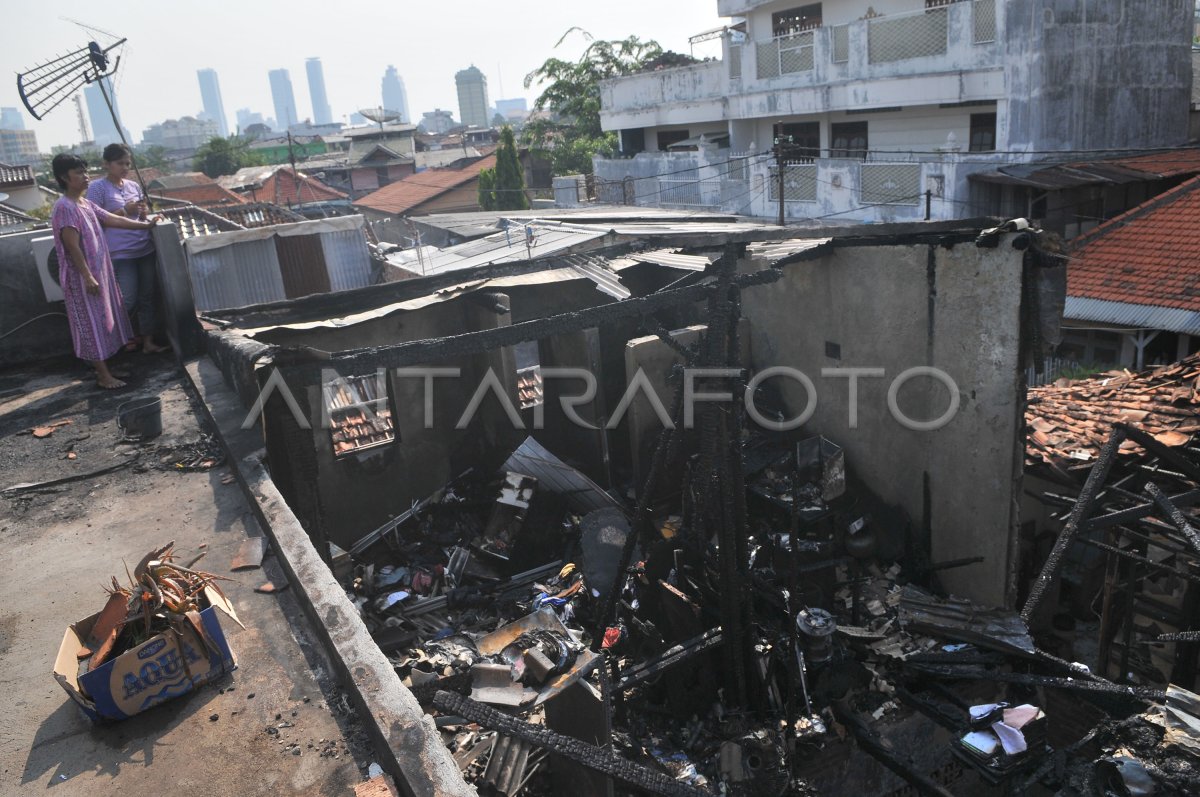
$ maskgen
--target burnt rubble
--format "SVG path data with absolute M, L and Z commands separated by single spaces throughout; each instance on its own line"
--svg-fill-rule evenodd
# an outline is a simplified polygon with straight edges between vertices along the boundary
M 1195 792 L 1197 723 L 1185 699 L 1173 740 L 1152 718 L 1164 690 L 1148 684 L 1118 684 L 1038 647 L 1020 615 L 939 594 L 937 573 L 945 568 L 908 553 L 886 558 L 907 523 L 883 522 L 878 505 L 852 477 L 837 446 L 818 438 L 794 444 L 758 432 L 738 435 L 738 452 L 746 465 L 745 618 L 729 616 L 718 535 L 697 536 L 698 495 L 688 484 L 637 512 L 529 438 L 496 473 L 466 472 L 333 563 L 396 672 L 431 713 L 465 776 L 486 794 L 557 794 L 569 782 L 574 793 L 644 792 L 660 794 L 791 794 L 846 793 L 845 763 L 866 755 L 874 762 L 850 778 L 862 788 L 915 789 L 916 793 L 967 794 L 983 788 L 1037 788 L 1047 793 L 1081 794 L 1080 786 L 1146 778 L 1167 794 Z M 1057 717 L 1053 695 L 1094 707 L 1098 721 L 1072 739 L 1067 717 Z M 695 472 L 701 453 L 685 458 L 682 473 Z M 743 622 L 738 636 L 725 632 L 730 620 Z

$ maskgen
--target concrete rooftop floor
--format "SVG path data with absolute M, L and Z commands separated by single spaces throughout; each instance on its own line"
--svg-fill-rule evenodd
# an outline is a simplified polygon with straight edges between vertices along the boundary
M 283 576 L 270 553 L 261 571 L 228 572 L 242 539 L 262 533 L 237 483 L 222 483 L 228 464 L 201 473 L 172 470 L 171 446 L 197 441 L 204 430 L 179 368 L 168 358 L 136 355 L 123 360 L 135 372 L 129 389 L 101 392 L 80 362 L 66 361 L 0 374 L 0 492 L 12 485 L 87 473 L 129 461 L 119 470 L 33 492 L 0 494 L 0 793 L 68 795 L 198 793 L 213 795 L 353 795 L 355 783 L 365 780 L 372 749 L 353 710 L 333 680 L 329 663 L 289 590 L 273 596 L 256 593 L 254 587 Z M 246 628 L 221 620 L 240 666 L 232 675 L 124 722 L 98 727 L 88 721 L 52 677 L 52 666 L 66 625 L 100 610 L 105 600 L 103 586 L 150 550 L 173 540 L 184 557 L 207 543 L 207 554 L 196 567 L 233 578 L 223 586 Z M 141 444 L 122 443 L 114 420 L 118 404 L 140 395 L 160 395 L 163 401 L 163 436 Z M 72 421 L 44 439 L 33 438 L 28 429 L 66 419 Z M 273 736 L 265 728 L 290 722 Z

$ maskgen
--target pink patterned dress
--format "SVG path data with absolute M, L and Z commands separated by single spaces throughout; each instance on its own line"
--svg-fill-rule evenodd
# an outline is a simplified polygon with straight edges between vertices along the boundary
M 132 337 L 132 330 L 115 277 L 104 232 L 99 219 L 108 212 L 84 198 L 78 204 L 63 196 L 54 205 L 51 219 L 59 265 L 59 274 L 75 351 L 79 358 L 90 361 L 108 360 Z M 72 265 L 64 246 L 61 231 L 69 226 L 79 232 L 80 245 L 92 275 L 101 288 L 98 295 L 88 294 L 82 277 Z

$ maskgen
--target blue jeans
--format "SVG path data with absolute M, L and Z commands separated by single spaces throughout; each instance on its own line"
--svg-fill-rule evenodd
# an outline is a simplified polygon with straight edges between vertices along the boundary
M 124 306 L 137 334 L 144 336 L 152 335 L 157 332 L 157 284 L 156 255 L 152 253 L 134 259 L 116 259 L 112 261 L 116 278 L 121 290 Z

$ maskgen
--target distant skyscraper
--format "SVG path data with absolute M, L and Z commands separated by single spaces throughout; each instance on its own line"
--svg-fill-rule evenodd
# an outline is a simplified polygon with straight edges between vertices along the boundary
M 88 114 L 92 127 L 93 139 L 97 147 L 103 148 L 109 144 L 121 141 L 121 137 L 110 113 L 99 84 L 94 82 L 84 86 L 84 94 L 88 109 Z M 120 114 L 116 96 L 113 92 L 111 78 L 103 78 L 105 88 L 112 103 L 113 110 L 119 120 Z M 125 130 L 127 141 L 129 137 L 127 130 Z
M 455 126 L 455 122 L 450 111 L 439 109 L 432 111 L 423 113 L 423 118 L 420 125 L 427 133 L 436 134 L 442 134 L 448 132 L 451 128 Z
M 382 80 L 382 108 L 398 112 L 402 115 L 400 121 L 407 124 L 411 123 L 411 119 L 404 82 L 393 65 L 389 65 Z
M 349 117 L 349 123 L 353 126 L 364 125 L 369 121 L 360 112 L 352 112 Z
M 216 71 L 210 68 L 197 70 L 204 111 L 202 117 L 216 123 L 218 136 L 227 137 L 229 133 Z
M 474 127 L 487 128 L 491 126 L 488 111 L 487 80 L 483 73 L 473 65 L 466 69 L 458 72 L 455 77 L 457 86 L 460 115 L 463 124 Z
M 4 107 L 0 109 L 0 129 L 9 130 L 24 130 L 25 126 L 23 117 L 18 108 L 12 107 Z
M 299 122 L 289 71 L 284 69 L 269 70 L 269 77 L 277 124 L 281 131 L 286 131 L 288 127 Z
M 265 121 L 261 113 L 254 112 L 247 108 L 241 108 L 236 111 L 237 124 L 240 131 L 244 132 L 251 124 L 264 124 Z
M 306 60 L 306 69 L 310 95 L 313 111 L 313 120 L 316 125 L 332 124 L 333 120 L 332 113 L 327 97 L 321 61 L 318 57 L 311 57 Z

